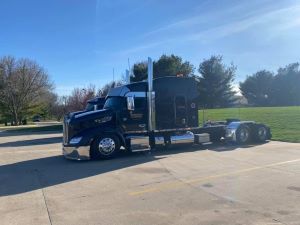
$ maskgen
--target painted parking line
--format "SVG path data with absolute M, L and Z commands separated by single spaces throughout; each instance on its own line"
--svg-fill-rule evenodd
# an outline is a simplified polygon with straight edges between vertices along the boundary
M 292 160 L 279 162 L 260 166 L 253 167 L 236 171 L 214 175 L 188 180 L 187 181 L 179 180 L 158 185 L 154 187 L 138 191 L 131 192 L 127 193 L 132 196 L 136 196 L 148 193 L 157 192 L 162 191 L 168 189 L 172 189 L 178 187 L 184 186 L 190 184 L 203 182 L 205 181 L 206 182 L 210 180 L 229 176 L 234 175 L 236 175 L 249 172 L 266 168 L 274 167 L 287 164 L 298 162 L 300 161 L 300 157 L 299 159 Z

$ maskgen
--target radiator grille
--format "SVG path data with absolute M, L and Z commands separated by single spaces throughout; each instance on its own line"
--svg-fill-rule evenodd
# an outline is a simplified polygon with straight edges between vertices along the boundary
M 69 124 L 67 119 L 64 119 L 63 128 L 63 140 L 64 144 L 68 144 L 68 137 L 69 139 L 68 135 L 69 136 L 68 132 L 69 134 L 68 130 L 69 132 Z

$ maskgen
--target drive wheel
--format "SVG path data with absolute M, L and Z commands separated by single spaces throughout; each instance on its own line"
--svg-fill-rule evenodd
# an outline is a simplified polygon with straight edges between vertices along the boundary
M 115 135 L 105 134 L 101 136 L 96 138 L 93 142 L 91 146 L 91 155 L 93 159 L 108 159 L 112 158 L 116 156 L 120 149 L 120 143 L 119 139 Z
M 236 134 L 236 139 L 237 143 L 242 145 L 245 144 L 249 143 L 250 141 L 250 131 L 249 127 L 245 125 L 242 125 L 237 129 Z
M 265 142 L 268 138 L 268 130 L 266 126 L 262 125 L 258 125 L 258 126 L 256 130 L 255 139 L 256 141 L 261 143 Z

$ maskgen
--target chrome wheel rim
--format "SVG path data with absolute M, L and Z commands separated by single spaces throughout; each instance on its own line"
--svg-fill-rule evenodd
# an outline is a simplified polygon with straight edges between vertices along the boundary
M 99 152 L 100 150 L 101 154 L 108 155 L 112 153 L 113 151 L 114 153 L 115 147 L 115 143 L 113 139 L 109 138 L 103 138 L 99 143 Z
M 247 129 L 243 128 L 242 130 L 241 128 L 240 134 L 240 138 L 241 142 L 246 142 L 247 141 L 249 137 L 249 133 Z
M 258 136 L 260 140 L 265 140 L 266 139 L 267 131 L 265 127 L 260 127 L 258 130 Z

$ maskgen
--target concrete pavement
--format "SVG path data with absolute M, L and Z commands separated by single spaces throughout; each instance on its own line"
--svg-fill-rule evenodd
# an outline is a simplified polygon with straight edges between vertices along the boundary
M 0 133 L 0 224 L 126 224 L 130 225 L 165 224 L 188 224 L 215 225 L 254 224 L 258 225 L 273 224 L 287 224 L 300 225 L 300 144 L 272 142 L 257 146 L 250 146 L 239 148 L 232 146 L 200 146 L 192 147 L 182 146 L 167 151 L 161 150 L 151 154 L 145 153 L 123 154 L 118 158 L 106 161 L 95 161 L 81 162 L 65 160 L 61 155 L 61 133 L 49 133 L 13 134 L 14 136 Z

